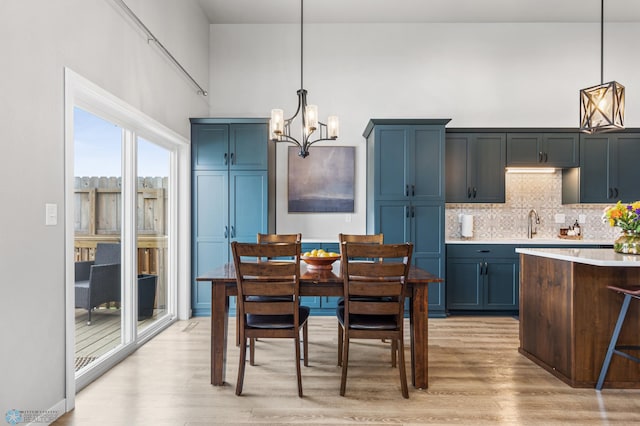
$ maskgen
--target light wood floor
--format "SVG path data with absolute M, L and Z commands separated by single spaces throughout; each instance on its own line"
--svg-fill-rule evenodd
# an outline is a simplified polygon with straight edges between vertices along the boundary
M 233 344 L 228 347 L 226 386 L 216 387 L 210 385 L 210 318 L 197 318 L 176 323 L 78 394 L 76 398 L 76 409 L 57 421 L 55 425 L 140 425 L 317 424 L 325 425 L 364 424 L 453 424 L 554 425 L 566 424 L 623 425 L 640 423 L 640 390 L 612 390 L 572 389 L 518 353 L 518 321 L 510 317 L 456 317 L 429 320 L 429 388 L 421 391 L 410 386 L 410 400 L 403 399 L 400 392 L 398 371 L 390 367 L 388 345 L 378 341 L 361 341 L 352 343 L 346 397 L 339 397 L 340 369 L 336 366 L 337 334 L 335 317 L 311 317 L 309 328 L 310 367 L 302 367 L 304 398 L 297 398 L 292 342 L 288 340 L 264 340 L 257 343 L 256 366 L 246 366 L 243 396 L 234 395 L 239 350 Z M 229 325 L 230 341 L 234 339 L 235 325 L 232 318 Z

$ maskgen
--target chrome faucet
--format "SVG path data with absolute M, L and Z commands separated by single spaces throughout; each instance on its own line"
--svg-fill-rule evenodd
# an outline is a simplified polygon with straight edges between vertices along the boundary
M 534 225 L 540 224 L 540 219 L 538 214 L 536 210 L 535 209 L 531 209 L 528 214 L 528 219 L 527 221 L 528 225 L 527 232 L 527 236 L 530 240 L 537 232 L 537 227 Z

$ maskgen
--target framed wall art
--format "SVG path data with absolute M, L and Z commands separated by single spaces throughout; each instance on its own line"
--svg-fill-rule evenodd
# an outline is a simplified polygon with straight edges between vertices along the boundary
M 298 147 L 288 147 L 288 209 L 289 213 L 354 212 L 355 188 L 355 147 L 315 147 L 311 148 L 309 157 L 303 158 L 298 156 Z

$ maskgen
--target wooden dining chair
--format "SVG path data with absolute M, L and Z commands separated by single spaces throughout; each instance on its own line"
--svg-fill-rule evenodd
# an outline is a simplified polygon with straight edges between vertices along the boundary
M 239 313 L 240 351 L 236 396 L 242 392 L 246 359 L 247 340 L 254 338 L 289 338 L 295 341 L 295 357 L 299 396 L 303 397 L 300 364 L 300 328 L 302 328 L 303 340 L 304 365 L 308 366 L 307 321 L 311 308 L 299 304 L 301 243 L 261 244 L 232 242 L 232 249 L 236 274 L 238 295 L 237 309 Z M 267 258 L 275 258 L 290 257 L 294 260 L 260 260 Z
M 283 243 L 295 243 L 301 241 L 301 233 L 293 234 L 268 234 L 258 233 L 256 239 L 258 244 Z M 250 365 L 255 365 L 255 343 L 256 339 L 253 338 L 249 339 L 250 355 Z M 236 334 L 237 346 L 240 343 L 239 330 L 238 311 L 236 310 Z M 277 300 L 280 298 L 266 297 L 262 301 L 273 300 Z
M 339 233 L 339 239 L 340 247 L 342 247 L 342 243 L 346 242 L 350 242 L 370 244 L 384 244 L 384 236 L 382 233 L 378 234 L 347 234 Z M 342 366 L 342 351 L 343 335 L 344 331 L 342 325 L 338 322 L 338 366 Z M 392 366 L 396 367 L 396 353 L 397 349 L 395 346 L 395 342 L 392 342 L 391 349 L 392 355 L 391 353 Z M 341 306 L 344 302 L 344 298 L 340 297 L 337 302 L 337 306 Z
M 389 339 L 396 342 L 402 394 L 404 398 L 409 398 L 408 392 L 404 354 L 404 309 L 405 289 L 413 247 L 413 243 L 397 244 L 365 244 L 344 242 L 341 246 L 341 254 L 344 294 L 344 304 L 336 309 L 337 318 L 343 329 L 344 342 L 342 346 L 342 371 L 340 395 L 345 395 L 350 339 Z M 361 262 L 362 258 L 380 258 L 381 262 Z

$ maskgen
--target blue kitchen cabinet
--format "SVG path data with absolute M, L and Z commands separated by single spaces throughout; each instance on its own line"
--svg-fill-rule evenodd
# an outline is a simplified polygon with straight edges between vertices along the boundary
M 478 132 L 470 133 L 447 131 L 446 140 L 446 203 L 505 203 L 505 198 L 506 133 L 486 133 Z
M 399 243 L 410 242 L 414 243 L 413 264 L 440 277 L 445 278 L 444 214 L 445 210 L 445 125 L 450 120 L 408 119 L 371 119 L 363 134 L 367 141 L 367 234 L 383 233 L 385 243 Z M 429 317 L 445 317 L 445 283 L 429 283 Z
M 519 258 L 513 245 L 447 245 L 447 310 L 452 311 L 508 311 L 516 314 L 519 308 Z
M 637 183 L 640 179 L 640 169 L 637 165 L 637 160 L 640 156 L 640 133 L 615 132 L 611 133 L 589 135 L 585 134 L 580 135 L 580 168 L 563 169 L 562 196 L 562 204 L 585 203 L 614 203 L 620 200 L 628 202 L 640 199 L 640 187 Z
M 268 166 L 270 156 L 267 136 L 268 128 L 267 120 L 255 119 L 192 119 L 192 315 L 210 315 L 211 284 L 207 282 L 195 282 L 196 277 L 233 260 L 230 248 L 231 241 L 255 242 L 257 233 L 268 233 L 270 225 L 269 212 L 269 195 L 271 191 Z M 233 310 L 235 300 L 231 302 Z
M 554 167 L 558 168 L 579 167 L 579 132 L 531 133 L 517 133 L 507 133 L 507 145 L 506 150 L 507 154 L 506 163 L 507 167 Z

